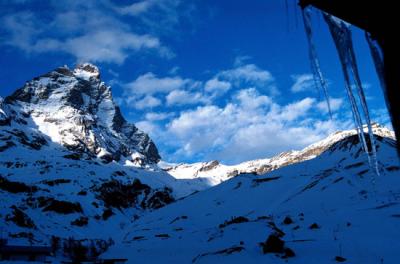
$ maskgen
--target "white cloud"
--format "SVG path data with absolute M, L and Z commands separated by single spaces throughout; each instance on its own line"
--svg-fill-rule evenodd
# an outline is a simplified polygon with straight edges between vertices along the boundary
M 173 77 L 167 77 L 159 78 L 153 73 L 150 72 L 145 74 L 138 77 L 132 82 L 125 85 L 126 89 L 127 87 L 131 93 L 136 94 L 144 94 L 167 93 L 174 90 L 182 89 L 186 86 L 193 83 L 191 79 L 183 79 L 179 76 Z
M 313 98 L 307 98 L 284 105 L 280 105 L 272 101 L 270 97 L 259 94 L 255 88 L 250 88 L 238 91 L 231 102 L 222 107 L 214 105 L 199 106 L 195 109 L 183 111 L 175 118 L 171 120 L 167 127 L 166 138 L 168 144 L 174 145 L 178 150 L 175 154 L 176 159 L 194 158 L 207 160 L 212 159 L 220 159 L 229 163 L 234 163 L 246 160 L 271 156 L 283 151 L 302 148 L 349 124 L 336 122 L 331 120 L 321 120 L 321 116 L 313 115 L 316 110 L 320 110 L 318 101 Z M 168 138 L 175 139 L 168 142 Z
M 143 98 L 133 103 L 135 108 L 141 110 L 148 108 L 152 108 L 161 105 L 161 100 L 153 96 L 149 95 L 148 95 Z
M 266 70 L 260 68 L 254 64 L 238 65 L 232 69 L 227 70 L 219 72 L 214 78 L 218 78 L 220 80 L 226 81 L 231 83 L 231 85 L 237 88 L 254 87 L 270 94 L 271 95 L 278 95 L 279 93 L 274 83 L 274 78 L 270 72 Z
M 311 108 L 315 107 L 315 102 L 317 101 L 313 98 L 308 97 L 293 103 L 291 103 L 283 107 L 274 117 L 276 119 L 288 121 L 293 121 L 301 117 L 305 116 L 309 112 Z
M 36 52 L 63 51 L 76 57 L 80 61 L 103 62 L 112 62 L 120 64 L 123 63 L 128 56 L 130 51 L 139 51 L 145 49 L 156 49 L 161 48 L 159 40 L 151 36 L 145 35 L 138 35 L 117 30 L 107 31 L 102 31 L 89 33 L 85 35 L 68 39 L 64 41 L 60 41 L 53 39 L 42 39 L 36 42 L 36 44 L 32 46 L 31 50 Z M 168 52 L 161 49 L 158 51 L 167 56 Z
M 336 111 L 340 109 L 343 104 L 343 99 L 341 98 L 329 98 L 330 108 L 331 106 L 331 111 Z M 317 108 L 321 111 L 325 113 L 328 113 L 328 109 L 327 102 L 324 100 L 317 104 Z
M 269 97 L 264 95 L 260 95 L 256 89 L 254 88 L 248 88 L 250 89 L 245 89 L 241 90 L 233 97 L 239 101 L 239 105 L 245 109 L 256 109 L 261 107 L 271 105 L 272 101 Z
M 209 98 L 206 97 L 206 96 L 199 92 L 191 92 L 184 90 L 172 90 L 166 97 L 166 101 L 168 106 L 175 105 L 185 105 L 196 104 L 205 103 L 209 102 Z
M 146 113 L 145 118 L 146 120 L 151 121 L 158 121 L 167 119 L 175 115 L 174 114 L 173 112 L 148 112 L 150 113 Z
M 231 87 L 231 83 L 230 83 L 226 81 L 221 81 L 216 78 L 212 78 L 205 83 L 205 87 L 204 88 L 206 92 L 209 92 L 219 94 L 223 94 L 228 91 Z
M 0 20 L 4 24 L 5 34 L 3 44 L 18 48 L 27 53 L 63 52 L 71 55 L 79 61 L 104 62 L 122 64 L 128 56 L 145 51 L 150 51 L 164 58 L 170 58 L 174 56 L 173 52 L 163 45 L 157 35 L 150 33 L 144 34 L 140 32 L 133 27 L 138 23 L 128 24 L 120 18 L 120 14 L 136 13 L 137 16 L 153 7 L 152 2 L 160 2 L 153 0 L 148 0 L 136 3 L 129 6 L 116 6 L 111 2 L 105 0 L 101 1 L 68 2 L 62 1 L 49 2 L 49 7 L 52 11 L 51 20 L 45 20 L 42 13 L 24 12 L 14 12 L 3 15 Z M 160 17 L 171 15 L 164 13 L 159 7 L 157 13 Z M 141 32 L 150 32 L 145 27 L 141 27 Z M 116 13 L 110 12 L 110 8 L 117 11 Z
M 313 76 L 312 74 L 302 74 L 298 75 L 292 75 L 291 77 L 294 82 L 294 83 L 291 88 L 291 91 L 295 93 L 299 92 L 308 91 L 312 89 L 314 89 L 315 85 L 314 81 Z
M 133 81 L 128 83 L 122 84 L 126 100 L 131 101 L 136 101 L 138 97 L 145 95 L 152 95 L 165 96 L 165 100 L 168 106 L 177 105 L 192 105 L 209 104 L 222 95 L 225 94 L 234 87 L 240 89 L 251 87 L 262 89 L 272 95 L 276 95 L 275 87 L 273 83 L 274 79 L 268 71 L 263 70 L 252 64 L 244 65 L 217 73 L 210 79 L 204 82 L 186 78 L 177 75 L 173 76 L 159 77 L 151 72 L 146 73 L 139 76 Z
M 146 120 L 138 122 L 137 123 L 136 121 L 135 126 L 146 133 L 150 134 L 151 135 L 158 135 L 156 134 L 160 131 L 160 127 L 154 123 Z M 153 136 L 152 137 L 153 139 Z
M 272 76 L 267 72 L 255 66 L 244 65 L 230 70 L 223 71 L 215 75 L 205 83 L 183 78 L 179 76 L 169 77 L 158 77 L 152 73 L 144 74 L 129 84 L 129 90 L 134 96 L 165 96 L 166 106 L 179 105 L 193 105 L 190 109 L 186 107 L 178 114 L 156 113 L 148 114 L 139 124 L 167 149 L 175 149 L 176 153 L 168 153 L 168 157 L 175 160 L 190 159 L 204 160 L 217 159 L 230 163 L 234 163 L 257 158 L 269 157 L 283 151 L 302 148 L 320 139 L 337 130 L 350 127 L 348 122 L 339 122 L 332 120 L 323 120 L 327 117 L 324 103 L 309 97 L 284 104 L 278 104 L 272 95 L 261 94 L 259 91 L 265 87 L 265 83 L 272 85 L 274 81 Z M 230 97 L 225 105 L 221 105 L 222 101 L 216 99 L 215 90 L 230 90 L 233 86 L 237 89 Z M 332 110 L 337 111 L 342 105 L 342 98 L 331 98 Z
M 137 101 L 137 98 L 144 95 L 149 96 L 157 95 L 159 97 L 165 97 L 166 104 L 167 106 L 182 105 L 206 104 L 211 102 L 212 97 L 210 95 L 206 95 L 203 91 L 203 83 L 199 81 L 195 81 L 191 79 L 184 79 L 180 76 L 166 77 L 158 77 L 150 72 L 140 76 L 135 80 L 122 86 L 125 88 L 125 101 Z
M 146 0 L 138 2 L 137 2 L 130 5 L 121 7 L 117 6 L 114 6 L 114 10 L 123 15 L 127 15 L 136 16 L 142 14 L 146 12 L 153 6 L 156 4 L 156 1 L 152 0 Z
M 170 131 L 181 136 L 186 136 L 188 133 L 188 131 L 192 131 L 193 129 L 216 125 L 222 120 L 218 119 L 222 114 L 223 116 L 224 109 L 219 108 L 213 105 L 207 106 L 199 107 L 193 110 L 184 111 L 178 118 L 173 120 L 170 124 Z
M 272 75 L 269 71 L 263 70 L 253 64 L 246 64 L 248 65 L 243 65 L 229 70 L 223 71 L 217 75 L 235 82 L 239 86 L 243 81 L 252 84 L 259 85 L 263 85 L 270 84 L 274 79 Z

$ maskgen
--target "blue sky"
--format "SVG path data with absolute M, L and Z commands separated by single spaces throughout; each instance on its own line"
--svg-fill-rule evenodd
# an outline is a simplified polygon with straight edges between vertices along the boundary
M 345 94 L 341 69 L 333 42 L 321 16 L 313 15 L 314 38 L 324 74 L 329 81 L 329 92 L 334 111 L 334 120 L 329 119 L 323 97 L 315 88 L 311 77 L 307 45 L 300 12 L 296 7 L 294 0 L 288 0 L 289 9 L 285 8 L 285 0 L 186 1 L 172 0 L 114 1 L 110 0 L 87 1 L 45 0 L 2 0 L 0 4 L 0 44 L 2 51 L 0 55 L 0 96 L 6 96 L 32 78 L 62 65 L 71 67 L 80 62 L 92 62 L 100 68 L 103 80 L 111 86 L 116 102 L 120 105 L 125 117 L 150 135 L 156 143 L 164 160 L 174 162 L 191 162 L 218 159 L 230 164 L 252 159 L 268 157 L 285 150 L 302 148 L 337 130 L 352 127 L 351 116 Z M 368 103 L 374 120 L 384 124 L 389 123 L 381 92 L 363 33 L 354 28 L 354 43 L 361 76 L 368 99 Z

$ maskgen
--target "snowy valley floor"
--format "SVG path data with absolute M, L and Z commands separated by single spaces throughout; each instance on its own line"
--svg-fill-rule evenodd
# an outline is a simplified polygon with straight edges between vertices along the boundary
M 143 216 L 127 228 L 123 241 L 112 247 L 104 256 L 127 257 L 130 263 L 323 263 L 398 263 L 400 248 L 400 171 L 393 141 L 381 138 L 378 143 L 381 165 L 381 175 L 377 176 L 369 170 L 366 158 L 355 143 L 355 135 L 336 144 L 315 159 L 282 168 L 264 175 L 247 174 L 238 176 L 221 184 L 178 201 L 165 207 Z M 270 234 L 275 234 L 285 241 L 285 247 L 292 249 L 296 255 L 287 259 L 283 253 L 263 254 L 260 243 L 265 242 Z

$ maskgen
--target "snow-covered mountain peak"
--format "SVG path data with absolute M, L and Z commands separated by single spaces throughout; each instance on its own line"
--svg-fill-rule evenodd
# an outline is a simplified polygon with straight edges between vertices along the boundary
M 114 103 L 110 87 L 101 81 L 99 69 L 92 64 L 84 63 L 72 70 L 65 66 L 33 79 L 5 99 L 1 106 L 2 111 L 0 123 L 15 126 L 23 126 L 22 130 L 29 130 L 33 128 L 51 141 L 60 144 L 70 150 L 93 157 L 98 157 L 108 162 L 113 160 L 141 164 L 157 163 L 160 158 L 158 151 L 152 140 L 144 133 L 124 119 L 118 106 Z
M 82 97 L 86 96 L 96 100 L 111 97 L 110 88 L 105 85 L 100 79 L 100 74 L 98 69 L 96 66 L 89 64 L 79 64 L 76 68 L 72 70 L 66 66 L 59 67 L 47 73 L 33 79 L 25 83 L 23 87 L 15 91 L 12 95 L 7 97 L 6 100 L 9 103 L 18 101 L 33 104 L 46 104 L 50 103 L 62 105 L 67 104 L 82 110 L 82 106 L 87 105 L 88 101 L 85 101 Z
M 73 73 L 76 77 L 80 77 L 84 79 L 89 79 L 92 77 L 99 79 L 100 77 L 100 72 L 97 66 L 94 65 L 89 63 L 81 63 L 83 64 L 78 64 L 74 70 L 73 69 Z

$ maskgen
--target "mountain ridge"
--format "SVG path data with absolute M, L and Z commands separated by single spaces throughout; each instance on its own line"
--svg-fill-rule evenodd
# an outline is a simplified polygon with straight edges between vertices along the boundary
M 282 167 L 301 162 L 314 158 L 321 154 L 335 144 L 346 138 L 358 134 L 354 128 L 350 130 L 338 131 L 317 142 L 310 145 L 301 150 L 291 150 L 280 153 L 270 158 L 252 160 L 233 165 L 225 165 L 216 160 L 207 162 L 201 162 L 190 164 L 185 163 L 179 164 L 172 164 L 164 162 L 160 162 L 160 167 L 178 179 L 187 179 L 202 178 L 207 180 L 213 186 L 238 175 L 247 173 L 262 174 L 273 171 Z M 394 132 L 376 123 L 372 125 L 374 135 L 376 136 L 395 139 Z M 367 128 L 365 126 L 365 134 Z
M 110 87 L 100 80 L 100 73 L 97 67 L 91 64 L 79 64 L 73 71 L 66 66 L 61 67 L 27 82 L 23 87 L 17 90 L 11 95 L 6 97 L 2 103 L 1 123 L 8 124 L 13 121 L 22 124 L 27 124 L 28 120 L 33 122 L 32 126 L 36 126 L 40 132 L 51 138 L 52 142 L 57 142 L 71 150 L 93 157 L 98 157 L 106 162 L 128 159 L 132 162 L 154 164 L 158 162 L 160 158 L 157 148 L 149 136 L 124 119 L 119 108 L 113 101 Z

